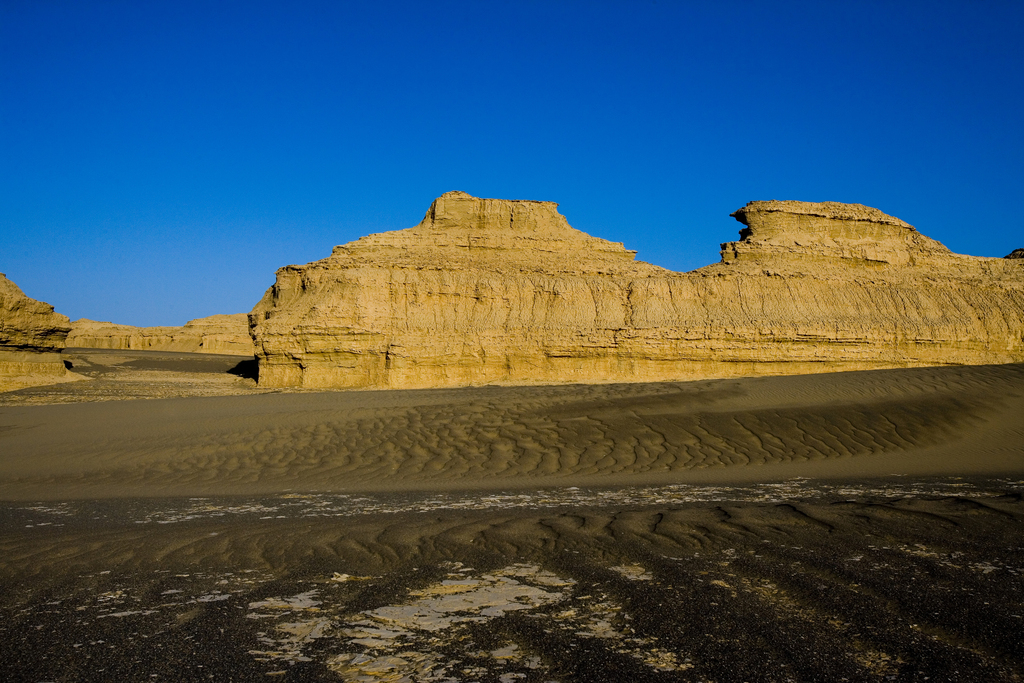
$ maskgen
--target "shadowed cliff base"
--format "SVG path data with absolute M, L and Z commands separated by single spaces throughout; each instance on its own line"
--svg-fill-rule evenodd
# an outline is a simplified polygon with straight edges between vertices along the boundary
M 68 499 L 101 496 L 203 495 L 258 493 L 451 489 L 722 481 L 761 481 L 799 476 L 840 477 L 900 474 L 985 474 L 1022 472 L 1024 463 L 1024 365 L 927 368 L 699 382 L 280 394 L 0 407 L 0 499 Z M 252 382 L 225 373 L 230 382 Z

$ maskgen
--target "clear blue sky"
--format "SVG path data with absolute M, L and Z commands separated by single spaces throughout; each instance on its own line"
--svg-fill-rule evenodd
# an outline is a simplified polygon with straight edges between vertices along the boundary
M 859 202 L 896 215 L 958 252 L 999 257 L 1024 244 L 1024 2 L 754 1 L 285 2 L 0 0 L 0 268 L 27 293 L 68 315 L 140 325 L 181 324 L 194 317 L 249 310 L 271 283 L 277 267 L 326 257 L 334 246 L 373 232 L 414 226 L 437 194 L 458 189 L 480 196 L 558 201 L 572 226 L 638 250 L 640 259 L 684 271 L 718 261 L 718 243 L 734 239 L 740 226 L 728 214 L 753 199 Z

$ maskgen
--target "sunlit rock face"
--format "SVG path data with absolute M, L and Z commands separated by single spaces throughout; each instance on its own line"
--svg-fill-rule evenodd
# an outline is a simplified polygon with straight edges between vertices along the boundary
M 878 264 L 901 266 L 919 265 L 927 261 L 942 261 L 952 253 L 940 243 L 922 235 L 904 221 L 867 206 L 832 202 L 773 201 L 752 201 L 731 215 L 747 227 L 741 234 L 741 241 L 723 245 L 723 261 L 728 262 L 751 260 L 759 264 L 778 261 L 798 270 L 805 270 L 809 265 L 869 267 Z
M 410 229 L 371 235 L 334 249 L 331 257 L 302 266 L 286 266 L 249 316 L 263 386 L 414 388 L 487 384 L 671 380 L 967 363 L 1004 363 L 1024 360 L 1024 261 L 956 255 L 897 218 L 858 204 L 754 201 L 733 214 L 744 226 L 740 240 L 722 245 L 722 262 L 688 273 L 678 273 L 635 260 L 635 252 L 571 228 L 552 202 L 488 200 L 453 191 L 435 200 L 421 223 Z
M 185 352 L 249 356 L 253 354 L 252 340 L 249 336 L 247 314 L 242 313 L 214 315 L 189 321 L 183 326 L 139 327 L 81 319 L 74 321 L 67 339 L 67 347 Z
M 0 274 L 0 391 L 56 381 L 69 375 L 60 355 L 70 328 L 70 322 L 67 316 L 56 313 L 51 305 L 27 297 L 17 285 L 8 279 L 4 274 Z

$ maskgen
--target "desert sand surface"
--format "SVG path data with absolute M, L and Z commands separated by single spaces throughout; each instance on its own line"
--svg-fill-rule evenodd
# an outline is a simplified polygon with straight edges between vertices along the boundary
M 86 350 L 67 354 L 85 381 L 0 394 L 0 676 L 11 681 L 209 680 L 380 681 L 1019 681 L 1024 675 L 1024 365 L 966 366 L 669 383 L 332 392 L 261 390 L 239 359 L 191 354 Z
M 1024 467 L 1024 365 L 931 368 L 671 383 L 256 394 L 250 379 L 231 375 L 232 360 L 210 361 L 196 354 L 184 357 L 154 356 L 124 362 L 132 381 L 106 383 L 127 385 L 124 396 L 139 396 L 138 385 L 147 385 L 156 393 L 218 391 L 251 394 L 121 401 L 86 401 L 53 405 L 10 405 L 41 400 L 41 389 L 10 393 L 0 412 L 0 499 L 19 499 L 362 491 L 779 480 L 798 476 L 811 477 L 1016 473 Z M 110 396 L 100 380 L 55 386 L 51 398 Z M 196 370 L 207 365 L 219 369 L 205 385 Z

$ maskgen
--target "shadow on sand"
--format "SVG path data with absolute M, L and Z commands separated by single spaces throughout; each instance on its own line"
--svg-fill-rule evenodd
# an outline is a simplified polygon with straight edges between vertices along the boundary
M 241 361 L 226 372 L 247 379 L 258 380 L 258 361 L 254 358 Z

